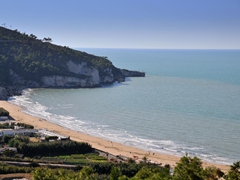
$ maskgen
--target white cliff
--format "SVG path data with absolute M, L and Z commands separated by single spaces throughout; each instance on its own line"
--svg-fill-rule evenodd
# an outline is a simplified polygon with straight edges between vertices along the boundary
M 94 87 L 99 86 L 99 84 L 92 81 L 92 78 L 86 78 L 82 79 L 82 78 L 75 77 L 59 76 L 54 75 L 52 76 L 46 76 L 42 77 L 43 86 L 48 87 Z
M 99 84 L 100 80 L 99 72 L 96 68 L 92 67 L 91 68 L 87 66 L 87 63 L 86 62 L 76 63 L 72 62 L 74 61 L 68 61 L 67 63 L 68 69 L 69 71 L 79 75 L 83 75 L 87 76 L 92 77 L 92 80 L 91 80 L 93 84 Z

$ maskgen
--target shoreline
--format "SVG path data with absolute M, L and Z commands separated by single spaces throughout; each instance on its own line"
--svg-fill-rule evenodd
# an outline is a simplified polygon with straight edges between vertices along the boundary
M 56 124 L 51 123 L 45 120 L 25 113 L 21 111 L 21 107 L 10 103 L 6 101 L 0 100 L 0 106 L 9 111 L 10 116 L 14 118 L 16 122 L 22 122 L 28 124 L 33 125 L 35 129 L 40 129 L 45 128 L 49 130 L 66 136 L 70 136 L 70 139 L 76 141 L 81 142 L 85 142 L 89 143 L 92 147 L 109 153 L 115 155 L 120 155 L 132 158 L 135 156 L 137 156 L 139 160 L 145 157 L 152 162 L 159 163 L 163 165 L 168 164 L 173 168 L 181 157 L 178 157 L 173 155 L 156 153 L 143 150 L 133 147 L 114 142 L 97 137 L 87 134 L 68 129 Z M 226 172 L 230 169 L 230 165 L 219 164 L 208 162 L 203 161 L 203 167 L 215 167 L 220 169 L 224 172 Z

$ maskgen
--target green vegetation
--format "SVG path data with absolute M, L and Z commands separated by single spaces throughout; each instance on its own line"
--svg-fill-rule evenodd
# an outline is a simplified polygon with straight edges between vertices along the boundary
M 71 72 L 67 69 L 66 63 L 70 60 L 77 63 L 86 62 L 89 67 L 95 67 L 100 70 L 106 67 L 113 67 L 112 63 L 105 57 L 100 57 L 88 54 L 87 53 L 71 49 L 67 47 L 58 46 L 50 43 L 53 40 L 50 38 L 44 38 L 43 40 L 37 39 L 37 37 L 32 34 L 28 35 L 24 33 L 21 33 L 16 30 L 15 31 L 0 27 L 0 80 L 3 84 L 10 83 L 9 71 L 12 70 L 18 74 L 19 76 L 23 77 L 27 80 L 33 80 L 41 83 L 41 77 L 51 75 L 57 75 L 77 77 L 84 78 L 85 76 L 76 74 Z
M 7 164 L 1 162 L 0 165 L 0 174 L 4 174 L 17 173 L 29 173 L 33 171 L 34 169 L 30 167 L 23 167 L 11 165 L 7 165 Z
M 45 155 L 49 155 L 49 153 L 53 155 L 64 154 L 84 153 L 87 153 L 92 151 L 93 150 L 91 146 L 87 143 L 81 142 L 81 143 L 73 141 L 55 141 L 53 142 L 43 142 L 29 143 L 25 143 L 23 142 L 15 146 L 13 146 L 18 148 L 18 152 L 28 156 Z
M 9 112 L 3 108 L 0 108 L 0 116 L 9 116 Z M 0 76 L 1 76 L 1 75 L 0 74 Z
M 231 165 L 231 168 L 226 177 L 227 180 L 240 180 L 240 161 L 233 163 L 233 165 Z
M 140 164 L 130 164 L 126 163 L 122 164 L 113 164 L 109 163 L 108 166 L 105 166 L 106 169 L 102 168 L 97 168 L 97 166 L 91 166 L 93 165 L 85 166 L 81 167 L 80 170 L 72 171 L 74 170 L 68 170 L 58 169 L 58 170 L 43 168 L 38 168 L 33 171 L 33 179 L 45 179 L 49 178 L 54 179 L 90 179 L 95 180 L 99 179 L 114 180 L 123 179 L 121 180 L 128 179 L 136 180 L 143 179 L 156 179 L 156 180 L 162 177 L 166 179 L 172 179 L 172 177 L 169 173 L 169 169 L 167 168 L 163 168 L 156 165 L 144 164 L 138 165 Z M 129 176 L 125 173 L 129 171 L 123 171 L 129 167 L 132 170 L 134 171 L 133 176 Z
M 225 174 L 219 169 L 213 167 L 203 168 L 200 158 L 187 156 L 182 157 L 175 167 L 172 176 L 170 173 L 170 167 L 166 165 L 164 167 L 157 164 L 152 164 L 145 160 L 139 163 L 137 163 L 129 158 L 129 162 L 116 163 L 108 162 L 106 158 L 98 156 L 98 153 L 89 153 L 92 149 L 87 144 L 77 143 L 73 141 L 62 141 L 38 143 L 33 143 L 29 142 L 29 138 L 24 136 L 12 137 L 3 136 L 1 141 L 6 142 L 21 149 L 21 147 L 28 147 L 24 155 L 29 157 L 22 158 L 16 158 L 15 152 L 8 150 L 4 152 L 0 160 L 7 161 L 18 161 L 21 165 L 21 162 L 29 162 L 29 164 L 22 167 L 4 164 L 5 163 L 0 164 L 0 174 L 9 173 L 32 172 L 33 179 L 37 180 L 40 179 L 49 179 L 53 180 L 62 179 L 87 179 L 96 180 L 100 179 L 113 180 L 137 180 L 141 179 L 145 180 L 216 180 L 220 179 L 233 180 L 240 180 L 240 161 L 233 164 L 229 172 Z M 66 164 L 77 165 L 70 169 L 54 167 L 40 167 L 40 162 L 52 164 Z M 56 151 L 58 153 L 52 153 Z
M 46 141 L 57 140 L 59 138 L 56 136 L 46 136 L 45 139 Z
M 17 123 L 11 122 L 13 123 L 4 123 L 0 124 L 0 129 L 14 129 L 14 126 L 23 127 L 21 128 L 28 129 L 34 129 L 34 126 L 28 124 L 22 123 Z
M 103 168 L 96 168 L 96 166 L 85 166 L 76 171 L 59 169 L 58 170 L 54 170 L 46 168 L 38 168 L 33 171 L 33 179 L 47 179 L 47 177 L 51 177 L 51 179 L 87 179 L 96 180 L 100 179 L 113 180 L 182 180 L 180 179 L 189 180 L 218 180 L 222 179 L 231 180 L 239 180 L 239 178 L 239 162 L 233 164 L 232 168 L 226 175 L 218 169 L 213 167 L 204 169 L 201 165 L 200 166 L 201 162 L 197 157 L 191 158 L 185 155 L 180 161 L 177 166 L 178 170 L 172 175 L 170 175 L 168 167 L 161 167 L 157 165 L 147 164 L 133 164 L 129 163 L 117 164 L 107 164 L 110 166 Z M 123 169 L 129 169 L 134 172 L 130 175 Z M 237 166 L 238 170 L 237 171 L 235 166 Z M 108 169 L 108 171 L 105 170 Z
M 38 161 L 47 162 L 45 161 L 50 161 L 56 163 L 61 163 L 75 165 L 73 164 L 78 165 L 92 164 L 97 163 L 106 163 L 108 162 L 106 158 L 98 155 L 98 153 L 88 153 L 84 154 L 73 154 L 67 155 L 51 156 L 51 153 L 50 156 L 44 156 L 38 159 Z
M 3 135 L 5 136 L 0 136 L 0 143 L 3 144 L 7 144 L 13 137 L 14 136 Z

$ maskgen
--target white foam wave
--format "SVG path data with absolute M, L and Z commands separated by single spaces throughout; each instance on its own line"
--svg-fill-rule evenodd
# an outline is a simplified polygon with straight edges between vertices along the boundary
M 125 131 L 117 130 L 113 130 L 109 125 L 99 124 L 77 119 L 76 117 L 66 115 L 59 115 L 48 112 L 49 108 L 43 105 L 36 101 L 33 101 L 30 97 L 31 93 L 34 93 L 34 91 L 30 89 L 24 91 L 22 96 L 17 96 L 9 98 L 9 102 L 20 106 L 24 112 L 37 117 L 45 119 L 51 122 L 73 130 L 82 132 L 113 141 L 121 143 L 127 145 L 136 147 L 145 150 L 158 153 L 171 154 L 178 156 L 182 156 L 187 153 L 191 156 L 197 156 L 203 160 L 213 162 L 225 164 L 229 164 L 233 162 L 232 160 L 221 157 L 214 154 L 210 154 L 202 147 L 196 147 L 185 145 L 187 144 L 178 143 L 168 140 L 162 139 L 158 140 L 148 139 L 134 135 Z M 59 105 L 59 107 L 64 108 L 69 108 L 73 106 L 72 104 L 67 104 L 65 105 Z

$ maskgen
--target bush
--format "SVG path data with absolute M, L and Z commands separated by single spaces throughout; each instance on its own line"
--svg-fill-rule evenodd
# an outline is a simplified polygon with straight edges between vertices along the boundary
M 53 140 L 57 140 L 58 138 L 58 136 L 46 136 L 45 139 L 47 141 Z
M 87 143 L 81 142 L 83 143 L 72 141 L 56 141 L 52 142 L 44 142 L 30 143 L 26 144 L 23 146 L 19 147 L 19 152 L 24 154 L 25 155 L 29 156 L 44 155 L 50 155 L 48 154 L 55 155 L 66 154 L 87 153 L 92 152 L 92 146 Z

